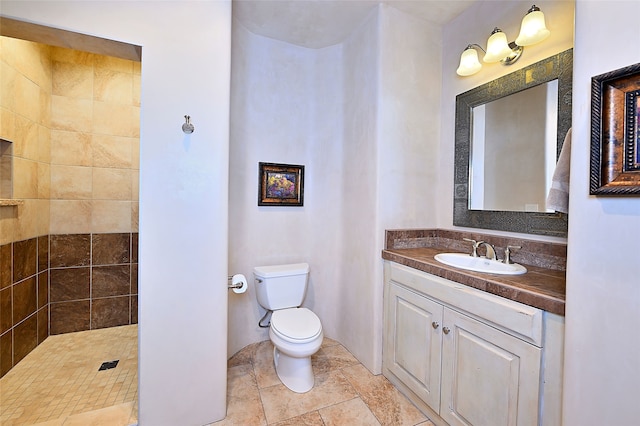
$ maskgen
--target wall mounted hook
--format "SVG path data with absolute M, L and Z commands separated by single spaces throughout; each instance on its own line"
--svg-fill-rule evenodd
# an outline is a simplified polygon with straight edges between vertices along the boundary
M 194 126 L 190 121 L 190 117 L 189 115 L 185 115 L 185 122 L 182 126 L 182 131 L 186 134 L 190 134 L 194 132 Z

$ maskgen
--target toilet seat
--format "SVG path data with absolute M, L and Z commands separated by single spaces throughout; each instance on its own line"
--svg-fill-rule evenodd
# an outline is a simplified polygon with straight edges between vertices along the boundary
M 288 308 L 274 311 L 271 318 L 271 330 L 278 336 L 284 340 L 294 343 L 305 343 L 313 340 L 323 333 L 321 323 L 317 315 L 307 308 Z

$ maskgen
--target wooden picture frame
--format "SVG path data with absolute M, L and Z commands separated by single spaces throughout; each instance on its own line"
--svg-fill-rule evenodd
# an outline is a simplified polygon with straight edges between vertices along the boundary
M 304 182 L 304 165 L 296 165 L 269 163 L 259 162 L 259 185 L 258 206 L 303 206 Z
M 591 134 L 590 195 L 609 195 L 613 196 L 640 195 L 640 63 L 596 76 L 592 78 Z

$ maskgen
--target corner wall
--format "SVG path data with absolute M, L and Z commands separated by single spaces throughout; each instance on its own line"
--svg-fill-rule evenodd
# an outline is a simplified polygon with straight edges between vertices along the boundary
M 249 291 L 241 295 L 230 294 L 229 327 L 229 356 L 250 343 L 268 339 L 267 331 L 256 326 L 265 311 L 257 305 L 253 285 L 252 268 L 258 265 L 306 261 L 311 265 L 309 289 L 304 304 L 320 316 L 326 337 L 338 340 L 374 373 L 381 372 L 382 346 L 382 251 L 385 228 L 426 227 L 435 222 L 435 194 L 426 180 L 435 180 L 438 114 L 440 91 L 432 82 L 441 80 L 438 59 L 441 50 L 440 29 L 388 6 L 378 6 L 341 44 L 321 49 L 308 49 L 254 35 L 234 21 L 230 174 L 230 274 L 244 273 L 250 281 Z M 305 164 L 305 207 L 257 207 L 258 161 Z

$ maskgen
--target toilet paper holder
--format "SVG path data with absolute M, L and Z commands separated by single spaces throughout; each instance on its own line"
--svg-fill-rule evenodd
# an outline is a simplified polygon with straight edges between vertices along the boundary
M 242 282 L 234 283 L 231 282 L 233 278 L 233 276 L 228 276 L 228 289 L 235 289 L 240 288 L 244 285 L 243 284 Z

